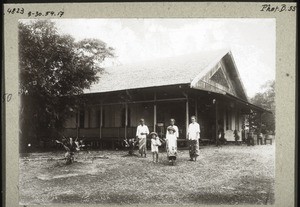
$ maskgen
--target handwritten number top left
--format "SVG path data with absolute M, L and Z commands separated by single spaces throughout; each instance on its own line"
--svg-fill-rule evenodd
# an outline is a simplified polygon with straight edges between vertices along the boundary
M 24 8 L 8 8 L 7 11 L 8 14 L 16 14 L 14 13 L 19 14 L 24 14 Z

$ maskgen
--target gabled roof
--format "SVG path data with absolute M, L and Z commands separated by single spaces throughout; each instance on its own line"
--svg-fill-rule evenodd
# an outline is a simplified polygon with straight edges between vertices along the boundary
M 99 82 L 91 85 L 90 89 L 85 89 L 83 93 L 99 93 L 124 90 L 142 88 L 182 84 L 190 84 L 192 88 L 192 82 L 200 79 L 216 64 L 225 56 L 228 54 L 232 59 L 230 49 L 223 49 L 219 50 L 214 50 L 174 57 L 172 57 L 136 63 L 105 68 L 104 73 L 100 74 Z M 242 84 L 239 77 L 237 79 L 239 87 L 243 85 Z M 233 73 L 238 75 L 238 70 Z M 244 95 L 245 93 L 243 87 L 242 88 Z M 235 66 L 233 70 L 237 70 Z
M 234 61 L 231 51 L 229 50 L 224 54 L 218 57 L 209 63 L 193 80 L 190 85 L 192 88 L 209 91 L 217 93 L 225 94 L 229 94 L 239 98 L 245 101 L 249 102 L 244 86 L 242 82 L 237 68 Z

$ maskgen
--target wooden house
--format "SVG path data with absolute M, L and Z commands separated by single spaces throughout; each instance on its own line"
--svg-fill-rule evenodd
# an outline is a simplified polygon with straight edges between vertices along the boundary
M 225 131 L 225 138 L 229 141 L 234 141 L 233 131 L 237 130 L 241 138 L 241 133 L 245 116 L 254 111 L 258 113 L 264 113 L 263 109 L 249 103 L 247 96 L 232 54 L 230 50 L 220 50 L 216 51 L 204 51 L 200 53 L 143 62 L 106 68 L 100 76 L 99 82 L 94 84 L 88 89 L 84 91 L 85 103 L 79 111 L 65 123 L 64 135 L 88 139 L 94 147 L 114 147 L 125 138 L 135 137 L 136 129 L 139 123 L 140 118 L 144 118 L 149 130 L 158 132 L 160 136 L 164 137 L 165 131 L 169 123 L 170 118 L 174 118 L 179 129 L 179 146 L 185 146 L 187 128 L 192 115 L 196 116 L 201 127 L 201 139 L 213 142 L 216 138 L 218 127 L 222 126 Z

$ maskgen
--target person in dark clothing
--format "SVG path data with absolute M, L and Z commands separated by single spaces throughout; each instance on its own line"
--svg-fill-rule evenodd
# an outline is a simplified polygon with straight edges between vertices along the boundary
M 263 145 L 263 134 L 261 133 L 259 133 L 257 137 L 257 144 L 260 145 L 258 144 Z
M 246 133 L 244 127 L 242 130 L 242 143 L 247 143 L 246 137 L 245 134 Z
M 248 134 L 247 141 L 247 146 L 251 146 L 249 145 L 254 146 L 254 135 L 253 137 L 254 134 L 252 130 L 250 130 Z
M 238 130 L 234 130 L 235 144 L 235 145 L 239 145 L 239 141 L 240 137 L 237 131 Z

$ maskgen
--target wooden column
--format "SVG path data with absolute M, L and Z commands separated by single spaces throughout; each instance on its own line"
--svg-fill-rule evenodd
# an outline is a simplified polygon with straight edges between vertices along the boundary
M 77 110 L 76 115 L 76 135 L 78 140 L 79 136 L 79 124 L 80 120 L 79 122 L 80 115 L 80 112 L 81 111 Z
M 88 124 L 87 122 L 87 128 L 90 128 L 91 126 L 91 109 L 88 108 L 87 111 L 87 118 L 88 122 L 87 120 Z
M 127 133 L 128 119 L 128 105 L 126 102 L 125 107 L 125 139 L 127 139 Z
M 258 135 L 261 133 L 262 129 L 262 113 L 260 113 L 259 116 L 259 128 Z
M 198 115 L 198 108 L 197 110 L 198 106 L 197 107 L 198 103 L 197 98 L 195 100 L 195 115 L 198 122 L 199 124 Z
M 189 124 L 189 101 L 187 96 L 186 105 L 186 136 L 187 136 Z
M 155 102 L 154 107 L 154 118 L 153 129 L 155 133 L 156 131 L 157 117 L 157 107 Z
M 100 109 L 100 121 L 99 136 L 100 140 L 102 138 L 102 134 L 103 120 L 103 107 L 101 104 Z
M 251 143 L 252 142 L 248 139 L 250 135 L 251 135 L 253 134 L 249 132 L 251 132 L 251 126 L 252 128 L 251 121 L 251 109 L 248 115 L 248 122 L 249 126 L 248 124 L 249 128 L 247 135 L 246 133 L 246 138 L 248 143 L 246 144 L 250 145 Z
M 249 128 L 249 132 L 250 132 L 252 127 L 251 122 L 251 110 L 248 116 Z
M 218 123 L 218 102 L 215 98 L 215 131 L 216 141 L 216 145 L 219 145 L 218 129 L 219 128 Z
M 154 109 L 153 107 L 154 112 L 153 125 L 153 131 L 156 132 L 157 117 L 157 106 L 155 101 L 154 103 Z M 154 99 L 156 102 L 156 93 L 154 93 Z

